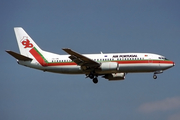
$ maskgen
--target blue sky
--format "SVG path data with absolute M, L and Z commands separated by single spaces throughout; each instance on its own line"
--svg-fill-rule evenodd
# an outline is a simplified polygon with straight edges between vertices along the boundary
M 180 48 L 179 46 L 180 42 L 180 18 L 179 13 L 180 9 L 178 0 L 131 0 L 127 1 L 123 0 L 75 0 L 77 1 L 67 0 L 57 1 L 53 0 L 49 1 L 35 0 L 18 0 L 14 1 L 2 0 L 0 6 L 1 23 L 0 32 L 0 53 L 1 57 L 0 78 L 0 119 L 5 120 L 18 120 L 22 119 L 31 120 L 47 120 L 52 119 L 57 120 L 61 119 L 65 120 L 72 119 L 84 120 L 101 119 L 105 120 L 114 119 L 133 120 L 131 119 L 145 120 L 157 120 L 161 119 L 166 120 L 180 120 L 180 90 L 179 86 L 180 82 L 179 65 L 180 58 L 179 54 Z M 16 60 L 6 53 L 5 50 L 11 50 L 19 52 L 13 29 L 13 27 L 23 27 L 26 31 L 36 42 L 42 49 L 60 54 L 66 54 L 61 48 L 68 47 L 80 53 L 100 53 L 100 51 L 105 53 L 118 52 L 147 52 L 161 54 L 174 61 L 176 66 L 159 75 L 157 80 L 152 80 L 153 73 L 133 74 L 127 74 L 125 81 L 118 81 L 110 82 L 99 77 L 99 83 L 95 85 L 90 79 L 86 79 L 84 75 L 67 75 L 44 72 L 20 66 L 16 62 Z

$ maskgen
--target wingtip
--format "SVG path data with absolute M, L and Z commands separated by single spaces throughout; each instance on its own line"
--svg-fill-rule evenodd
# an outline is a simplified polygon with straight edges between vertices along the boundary
M 12 51 L 10 50 L 5 50 L 5 52 L 9 53 L 10 52 Z
M 62 50 L 72 50 L 69 48 L 62 48 Z

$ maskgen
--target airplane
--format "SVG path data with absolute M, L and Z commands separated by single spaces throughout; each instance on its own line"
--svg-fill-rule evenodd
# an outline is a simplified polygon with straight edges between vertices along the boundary
M 157 77 L 156 73 L 157 74 L 163 73 L 163 71 L 168 69 L 174 66 L 175 64 L 173 61 L 169 60 L 163 56 L 161 55 L 149 53 L 110 53 L 90 54 L 81 54 L 69 48 L 65 48 L 61 49 L 64 50 L 68 55 L 60 55 L 42 50 L 25 31 L 23 28 L 19 27 L 15 27 L 14 30 L 20 52 L 20 54 L 12 51 L 10 50 L 6 50 L 7 54 L 8 53 L 12 56 L 17 59 L 18 64 L 28 67 L 44 71 L 56 73 L 67 74 L 85 74 L 87 78 L 90 78 L 95 84 L 98 83 L 98 76 L 102 76 L 100 77 L 110 80 L 108 81 L 124 80 L 127 73 L 136 73 L 153 72 L 153 78 L 156 79 Z

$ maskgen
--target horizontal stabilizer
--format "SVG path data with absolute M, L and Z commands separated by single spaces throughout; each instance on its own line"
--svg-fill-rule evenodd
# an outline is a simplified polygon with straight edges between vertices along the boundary
M 6 50 L 7 54 L 8 53 L 15 58 L 19 60 L 27 61 L 31 61 L 33 59 L 28 57 L 27 57 L 23 55 L 17 53 L 9 50 Z

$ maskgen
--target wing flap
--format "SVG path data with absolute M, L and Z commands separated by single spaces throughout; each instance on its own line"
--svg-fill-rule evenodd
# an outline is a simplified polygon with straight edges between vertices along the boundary
M 32 59 L 23 55 L 17 53 L 9 50 L 6 50 L 7 54 L 8 53 L 15 58 L 19 60 L 27 61 L 31 61 Z
M 98 67 L 101 66 L 99 65 L 101 64 L 83 55 L 72 50 L 68 48 L 63 48 L 64 51 L 71 55 L 71 56 L 68 57 L 77 64 L 81 66 Z

